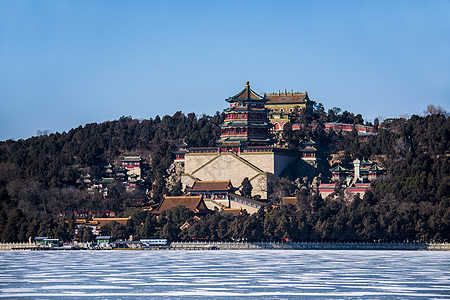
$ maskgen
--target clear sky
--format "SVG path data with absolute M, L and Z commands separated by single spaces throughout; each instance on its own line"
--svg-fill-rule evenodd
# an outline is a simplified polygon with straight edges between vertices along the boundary
M 60 132 L 89 123 L 118 119 L 122 116 L 145 118 L 172 114 L 177 111 L 213 114 L 224 109 L 227 104 L 224 99 L 242 90 L 247 79 L 256 92 L 261 93 L 281 90 L 308 91 L 310 98 L 329 109 L 336 106 L 362 115 L 367 120 L 422 113 L 428 104 L 440 105 L 449 111 L 450 105 L 450 0 L 412 1 L 190 1 L 9 0 L 0 0 L 0 140 L 27 138 L 42 130 Z

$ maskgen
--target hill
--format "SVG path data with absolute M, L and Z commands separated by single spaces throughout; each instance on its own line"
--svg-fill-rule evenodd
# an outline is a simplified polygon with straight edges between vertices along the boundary
M 245 214 L 235 217 L 224 214 L 217 214 L 197 220 L 186 230 L 182 231 L 178 228 L 193 216 L 179 207 L 156 220 L 150 213 L 134 208 L 133 201 L 137 199 L 157 203 L 164 194 L 178 194 L 179 190 L 169 190 L 166 184 L 168 169 L 174 158 L 172 152 L 176 144 L 184 140 L 195 146 L 213 146 L 219 136 L 223 115 L 219 113 L 213 116 L 198 116 L 177 112 L 172 116 L 143 120 L 123 117 L 116 121 L 88 124 L 65 133 L 54 133 L 17 141 L 8 140 L 0 143 L 0 240 L 5 241 L 28 240 L 29 236 L 47 235 L 69 239 L 74 235 L 74 212 L 98 210 L 133 216 L 127 225 L 114 224 L 104 229 L 104 233 L 126 238 L 130 235 L 146 237 L 191 238 L 260 240 L 264 239 L 313 240 L 450 240 L 450 186 L 449 143 L 450 121 L 445 113 L 438 111 L 422 116 L 389 120 L 375 125 L 377 135 L 361 136 L 355 131 L 348 133 L 325 130 L 323 123 L 337 121 L 360 125 L 363 121 L 361 116 L 334 109 L 327 111 L 319 104 L 312 114 L 298 113 L 297 122 L 304 124 L 295 131 L 287 124 L 278 137 L 278 143 L 289 148 L 297 148 L 305 138 L 316 141 L 321 159 L 318 171 L 322 180 L 330 179 L 329 162 L 333 159 L 345 163 L 357 158 L 369 158 L 382 164 L 388 170 L 386 179 L 375 182 L 363 199 L 355 198 L 350 204 L 337 194 L 333 200 L 325 201 L 312 189 L 311 183 L 318 174 L 300 174 L 296 171 L 286 173 L 285 178 L 279 179 L 271 193 L 273 201 L 288 195 L 297 195 L 297 206 L 285 206 L 279 209 L 261 211 L 251 216 Z M 151 188 L 152 196 L 125 192 L 121 186 L 112 184 L 107 198 L 89 192 L 80 179 L 87 173 L 100 178 L 105 164 L 117 162 L 122 155 L 141 155 L 150 166 L 143 178 Z

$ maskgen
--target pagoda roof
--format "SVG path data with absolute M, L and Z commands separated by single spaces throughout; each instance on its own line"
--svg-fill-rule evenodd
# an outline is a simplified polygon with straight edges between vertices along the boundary
M 385 169 L 381 167 L 376 164 L 372 165 L 374 166 L 371 166 L 369 170 L 372 171 L 385 171 Z
M 309 146 L 305 148 L 300 150 L 302 152 L 316 152 L 317 150 L 315 147 Z
M 221 143 L 221 146 L 240 146 L 242 145 L 240 140 L 235 141 L 231 141 L 223 139 L 215 141 L 218 143 Z
M 262 137 L 251 136 L 243 135 L 233 135 L 231 136 L 226 136 L 221 138 L 216 142 L 226 143 L 231 142 L 229 143 L 236 142 L 262 142 L 264 143 L 269 142 L 273 142 L 274 141 L 270 138 Z
M 233 107 L 229 107 L 223 110 L 226 112 L 240 112 L 238 113 L 245 112 L 257 112 L 266 113 L 270 112 L 267 108 L 263 107 L 263 108 L 244 106 L 237 106 Z
M 266 96 L 269 101 L 265 104 L 294 104 L 305 103 L 309 101 L 311 101 L 308 96 L 307 92 L 303 93 L 295 92 L 288 93 L 287 91 L 283 93 L 271 93 L 266 95 Z
M 220 127 L 261 127 L 265 128 L 272 127 L 272 125 L 271 124 L 267 122 L 261 121 L 261 123 L 256 123 L 253 121 L 250 123 L 249 123 L 245 121 L 228 121 L 220 125 Z
M 180 148 L 184 148 L 188 146 L 188 144 L 184 141 L 181 143 L 175 145 Z
M 125 156 L 119 161 L 126 162 L 137 162 L 142 161 L 142 158 L 139 156 Z
M 234 191 L 238 189 L 234 188 L 230 180 L 226 181 L 195 181 L 192 187 L 185 190 L 189 191 Z
M 331 172 L 349 172 L 350 170 L 343 167 L 339 164 L 338 165 L 330 169 Z
M 185 149 L 179 149 L 181 150 L 173 151 L 172 152 L 172 153 L 177 154 L 184 154 L 189 153 L 189 150 Z
M 311 139 L 307 140 L 309 141 L 304 141 L 303 144 L 306 145 L 313 145 L 316 143 Z
M 207 208 L 203 200 L 202 196 L 165 196 L 163 200 L 156 211 L 156 213 L 160 213 L 174 207 L 179 206 L 183 206 L 195 213 L 206 214 L 213 212 Z
M 256 93 L 250 87 L 249 81 L 247 81 L 245 87 L 242 91 L 235 95 L 231 97 L 226 99 L 227 102 L 247 101 L 260 101 L 267 102 L 267 98 L 265 96 L 261 96 Z

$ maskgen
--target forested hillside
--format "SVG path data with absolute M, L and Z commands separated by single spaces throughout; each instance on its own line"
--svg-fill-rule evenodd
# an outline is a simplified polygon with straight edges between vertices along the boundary
M 132 199 L 149 196 L 130 194 L 118 185 L 112 185 L 107 199 L 87 193 L 86 187 L 80 180 L 81 176 L 88 173 L 100 178 L 105 164 L 114 163 L 123 155 L 140 155 L 145 158 L 150 167 L 144 178 L 151 187 L 153 202 L 159 202 L 162 195 L 178 192 L 166 189 L 167 168 L 172 164 L 175 144 L 184 140 L 193 146 L 213 146 L 219 136 L 223 115 L 219 113 L 213 116 L 198 116 L 177 112 L 172 116 L 143 120 L 123 117 L 116 121 L 88 124 L 65 133 L 54 133 L 17 141 L 0 141 L 0 241 L 25 241 L 31 236 L 53 236 L 68 240 L 72 238 L 74 226 L 73 211 L 112 210 L 124 216 L 133 215 L 127 225 L 111 224 L 104 228 L 104 234 L 112 234 L 115 238 L 142 237 L 162 237 L 174 239 L 206 238 L 212 240 L 246 239 L 251 240 L 428 240 L 450 240 L 450 177 L 449 150 L 450 122 L 446 113 L 434 112 L 406 119 L 402 118 L 374 124 L 378 129 L 378 135 L 362 137 L 355 131 L 349 134 L 324 130 L 323 122 L 338 121 L 358 124 L 364 122 L 361 116 L 337 109 L 326 111 L 319 104 L 312 115 L 298 114 L 297 121 L 304 125 L 294 132 L 290 126 L 285 127 L 279 138 L 279 145 L 296 149 L 304 139 L 315 140 L 321 159 L 317 174 L 306 174 L 298 170 L 286 172 L 285 178 L 277 179 L 271 192 L 271 202 L 283 196 L 296 195 L 298 200 L 297 206 L 284 206 L 279 209 L 269 209 L 250 216 L 246 214 L 235 217 L 224 214 L 216 214 L 195 221 L 191 212 L 181 208 L 172 209 L 157 219 L 150 213 L 131 207 Z M 330 161 L 351 162 L 356 157 L 374 159 L 387 169 L 387 178 L 374 183 L 371 191 L 362 199 L 356 198 L 350 203 L 338 195 L 331 200 L 324 201 L 313 189 L 311 183 L 316 175 L 325 181 L 329 178 Z M 179 228 L 187 219 L 193 225 L 183 232 Z M 80 235 L 79 239 L 89 239 L 93 237 L 88 233 Z

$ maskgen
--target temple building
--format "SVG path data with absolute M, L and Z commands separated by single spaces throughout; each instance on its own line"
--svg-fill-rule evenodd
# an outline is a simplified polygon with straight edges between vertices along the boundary
M 177 162 L 185 163 L 181 181 L 184 188 L 191 188 L 197 181 L 230 181 L 238 190 L 244 178 L 248 178 L 253 188 L 253 196 L 259 195 L 261 199 L 267 199 L 268 183 L 268 176 L 280 176 L 284 169 L 297 161 L 300 157 L 300 151 L 272 146 L 274 142 L 271 132 L 273 125 L 269 122 L 268 115 L 269 110 L 265 106 L 269 100 L 264 96 L 259 95 L 250 88 L 250 83 L 246 82 L 244 89 L 236 95 L 226 99 L 230 106 L 225 111 L 225 119 L 221 127 L 221 134 L 216 147 L 204 147 L 198 148 L 180 144 L 175 152 Z
M 356 183 L 359 182 L 363 182 L 368 183 L 383 177 L 385 173 L 385 169 L 379 166 L 374 162 L 370 160 L 363 160 L 355 159 L 353 162 L 354 169 L 348 169 L 343 167 L 339 164 L 332 168 L 330 170 L 332 174 L 332 181 L 335 182 L 345 181 L 349 184 L 352 182 Z
M 178 150 L 172 152 L 174 153 L 176 157 L 174 162 L 184 162 L 186 152 L 187 153 L 188 153 L 187 146 L 188 148 L 188 144 L 183 141 L 182 143 L 178 144 L 176 144 L 176 147 L 178 147 Z
M 337 185 L 342 184 L 345 186 L 344 194 L 349 197 L 359 194 L 361 198 L 370 187 L 370 183 L 385 176 L 386 170 L 371 160 L 363 160 L 355 159 L 353 162 L 353 169 L 346 168 L 338 164 L 330 169 L 332 174 L 331 183 L 321 183 L 318 190 L 322 197 L 324 199 L 334 192 Z
M 197 215 L 204 215 L 214 213 L 214 211 L 209 210 L 203 200 L 203 198 L 200 194 L 200 196 L 165 196 L 163 200 L 155 211 L 152 212 L 155 214 L 160 214 L 165 211 L 177 206 L 183 206 L 195 213 Z
M 208 208 L 212 210 L 216 210 L 230 212 L 230 209 L 234 209 L 237 211 L 244 209 L 249 213 L 256 213 L 261 207 L 266 205 L 265 203 L 236 194 L 237 188 L 234 187 L 229 179 L 228 181 L 195 181 L 192 187 L 186 188 L 186 193 L 190 196 L 202 196 Z
M 358 124 L 350 124 L 335 122 L 327 122 L 329 123 L 324 123 L 325 130 L 332 130 L 338 132 L 351 132 L 355 129 L 358 133 L 358 135 L 372 135 L 376 134 L 376 130 L 373 126 Z
M 293 114 L 301 110 L 304 110 L 308 113 L 312 113 L 313 109 L 313 104 L 314 102 L 310 100 L 307 92 L 303 93 L 297 92 L 289 92 L 285 91 L 284 93 L 280 92 L 276 93 L 270 93 L 266 95 L 268 100 L 264 106 L 269 110 L 269 118 L 270 122 L 274 125 L 274 130 L 282 130 L 285 124 L 291 121 L 291 118 Z
M 127 174 L 129 176 L 133 174 L 137 175 L 136 179 L 140 181 L 142 174 L 141 175 L 141 170 L 142 158 L 139 156 L 125 156 L 120 160 L 121 164 L 121 168 L 122 167 L 128 170 Z
M 314 145 L 316 144 L 313 140 L 309 139 L 309 140 L 303 142 L 303 146 L 304 146 L 301 150 L 300 148 L 301 155 L 301 159 L 314 167 L 317 167 L 317 159 L 316 154 L 317 150 Z
M 227 199 L 231 193 L 233 193 L 238 190 L 233 186 L 230 180 L 226 181 L 195 181 L 192 187 L 186 188 L 186 192 L 191 196 L 197 196 L 202 195 L 204 198 L 213 200 L 220 201 Z
M 251 89 L 248 80 L 243 91 L 232 97 L 225 100 L 231 104 L 229 108 L 225 109 L 225 118 L 224 122 L 221 126 L 221 134 L 220 138 L 217 142 L 222 151 L 236 151 L 239 147 L 254 146 L 267 146 L 275 143 L 269 130 L 273 126 L 269 123 L 268 116 L 268 111 L 264 106 L 268 99 L 257 94 Z
M 101 183 L 110 183 L 114 181 L 114 176 L 113 167 L 111 164 L 107 164 L 109 165 L 104 166 L 104 170 L 102 180 L 101 178 Z
M 82 176 L 81 181 L 89 185 L 88 189 L 90 193 L 95 193 L 95 190 L 100 190 L 105 198 L 108 194 L 108 184 L 115 182 L 120 182 L 125 186 L 127 190 L 131 191 L 137 188 L 144 190 L 148 189 L 144 179 L 142 179 L 143 168 L 143 159 L 139 156 L 124 156 L 119 160 L 120 164 L 117 168 L 110 164 L 104 166 L 104 169 L 102 178 L 98 180 L 92 177 L 88 174 Z

